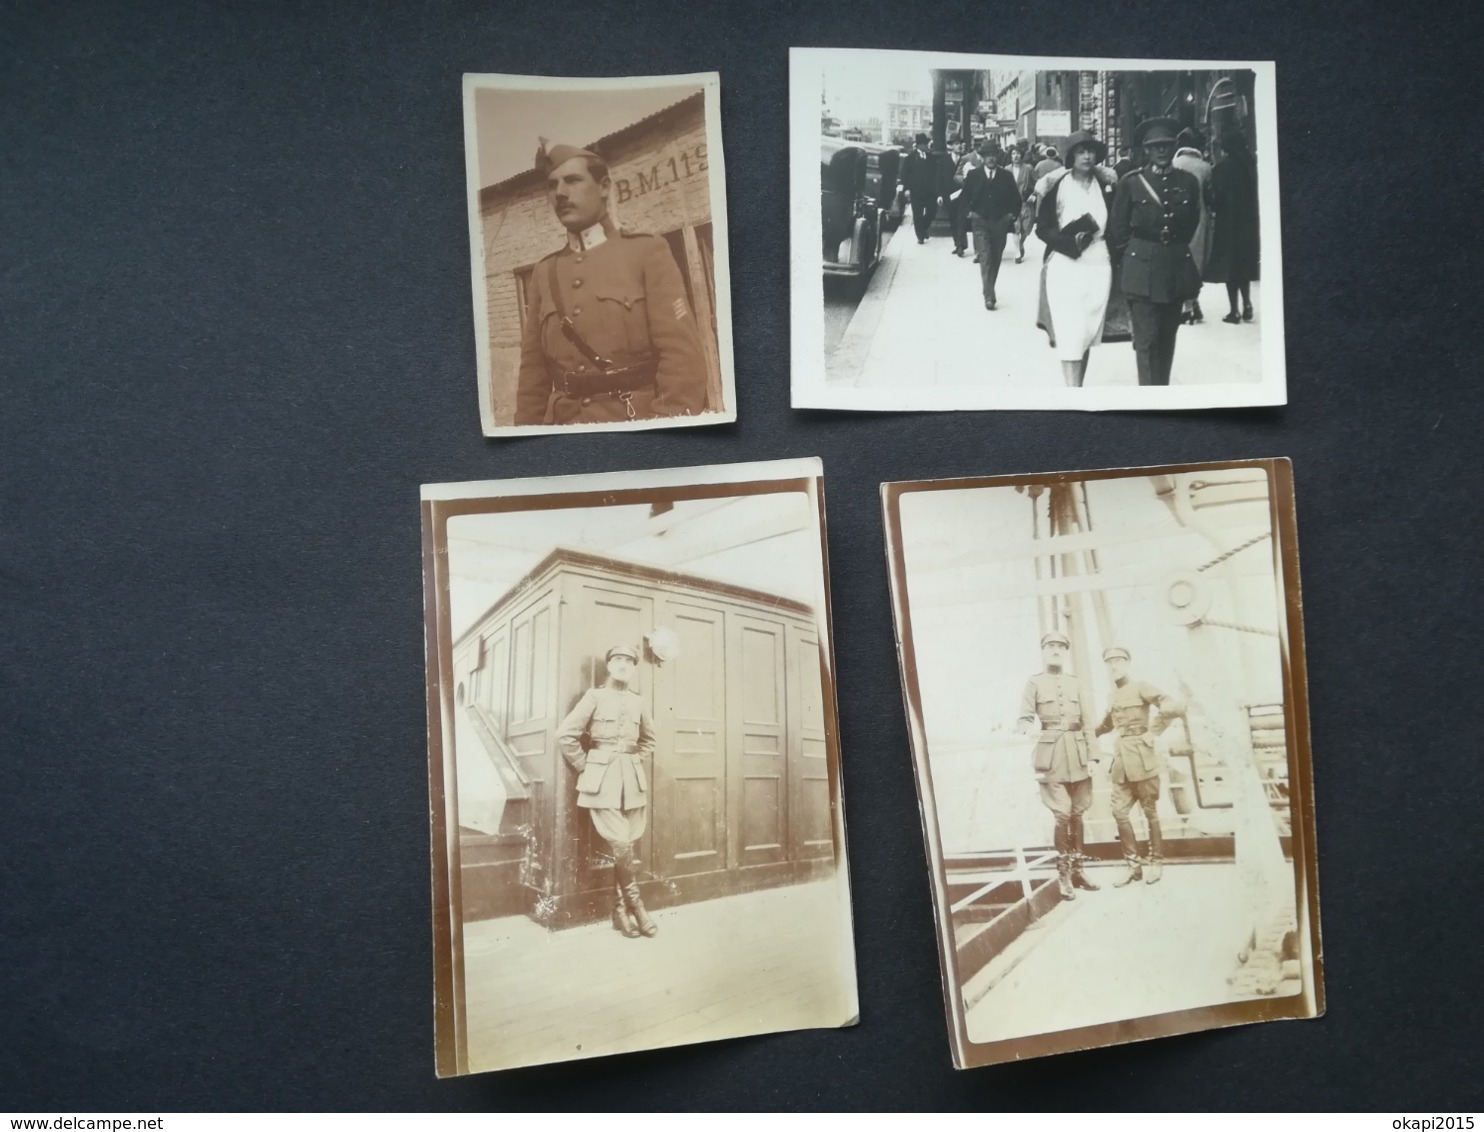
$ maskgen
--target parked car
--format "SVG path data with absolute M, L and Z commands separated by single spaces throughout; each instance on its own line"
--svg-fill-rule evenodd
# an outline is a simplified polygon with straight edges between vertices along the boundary
M 880 257 L 884 233 L 894 230 L 902 218 L 898 200 L 897 180 L 901 157 L 897 147 L 858 143 L 827 137 L 822 139 L 821 186 L 823 274 L 866 280 Z

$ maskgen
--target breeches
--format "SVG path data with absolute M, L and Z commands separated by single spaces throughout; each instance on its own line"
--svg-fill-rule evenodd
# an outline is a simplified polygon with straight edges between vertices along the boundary
M 1133 345 L 1136 355 L 1139 385 L 1169 385 L 1176 335 L 1179 328 L 1184 302 L 1156 303 L 1130 295 L 1128 299 Z
M 632 809 L 588 809 L 595 829 L 611 845 L 630 844 L 639 840 L 647 829 L 647 805 Z
M 1093 794 L 1091 777 L 1074 782 L 1043 782 L 1039 784 L 1041 802 L 1059 819 L 1082 815 L 1091 805 Z
M 1112 787 L 1111 807 L 1125 859 L 1134 860 L 1138 858 L 1138 844 L 1130 817 L 1130 811 L 1136 802 L 1142 809 L 1149 826 L 1149 852 L 1151 860 L 1162 858 L 1162 833 L 1156 805 L 1160 795 L 1160 778 L 1155 776 L 1135 782 L 1114 783 Z

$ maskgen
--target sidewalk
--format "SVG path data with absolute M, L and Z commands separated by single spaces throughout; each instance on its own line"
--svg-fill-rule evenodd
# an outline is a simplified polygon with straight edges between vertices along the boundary
M 888 247 L 837 349 L 826 357 L 827 382 L 861 388 L 979 386 L 991 383 L 998 388 L 1046 388 L 1062 386 L 1061 369 L 1044 332 L 1036 327 L 1039 282 L 1044 246 L 1034 236 L 1028 237 L 1023 264 L 1014 263 L 1014 238 L 1010 238 L 997 285 L 997 311 L 984 310 L 979 270 L 970 250 L 962 259 L 951 255 L 952 240 L 944 235 L 919 246 L 907 221 Z M 1257 317 L 1252 324 L 1230 325 L 1220 321 L 1227 308 L 1224 286 L 1209 283 L 1201 293 L 1206 322 L 1180 328 L 1172 378 L 1173 384 L 1260 382 L 1260 340 L 1263 311 L 1259 284 L 1251 286 Z M 1131 342 L 1094 345 L 1086 379 L 1086 386 L 1137 386 L 1137 372 Z
M 652 939 L 625 939 L 606 922 L 552 932 L 521 915 L 473 923 L 464 927 L 469 1071 L 573 1059 L 750 1034 L 846 1024 L 857 1012 L 848 917 L 841 901 L 845 886 L 831 879 L 678 906 L 653 913 L 660 933 Z

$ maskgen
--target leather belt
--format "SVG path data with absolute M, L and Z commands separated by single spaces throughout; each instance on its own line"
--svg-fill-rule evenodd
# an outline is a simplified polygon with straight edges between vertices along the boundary
M 1138 737 L 1146 735 L 1149 730 L 1147 726 L 1133 725 L 1119 728 L 1119 732 L 1122 737 Z
M 636 365 L 589 371 L 565 371 L 558 373 L 553 380 L 556 391 L 570 397 L 599 396 L 617 397 L 654 386 L 656 382 L 657 361 L 650 360 Z

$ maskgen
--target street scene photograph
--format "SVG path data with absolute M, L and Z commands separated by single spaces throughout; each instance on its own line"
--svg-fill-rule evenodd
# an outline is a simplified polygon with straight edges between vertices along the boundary
M 1065 476 L 885 485 L 893 591 L 957 1063 L 962 1067 L 1258 1020 L 1313 1017 L 1322 1011 L 1307 722 L 1288 468 L 1280 461 Z
M 802 460 L 753 465 L 424 488 L 424 516 L 435 597 L 429 608 L 430 788 L 433 799 L 439 1074 L 446 1076 L 794 1029 L 848 1025 L 857 1007 L 824 576 L 818 461 Z
M 796 50 L 790 54 L 794 405 L 866 409 L 1038 408 L 1043 409 L 1178 408 L 1282 403 L 1286 400 L 1272 64 L 1210 64 L 952 55 L 885 51 Z
M 465 148 L 481 421 L 486 436 L 586 430 L 625 430 L 716 423 L 735 419 L 724 171 L 719 115 L 719 77 L 711 74 L 595 79 L 469 74 L 464 76 Z

